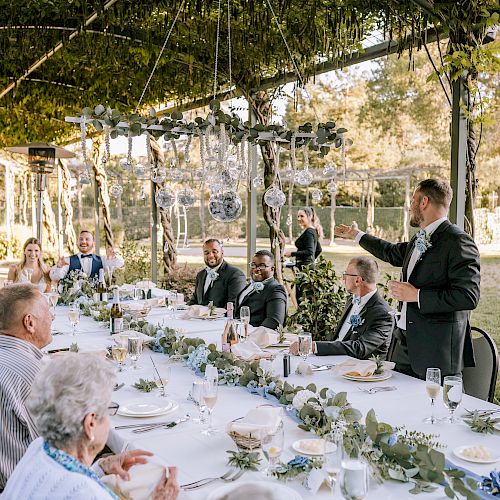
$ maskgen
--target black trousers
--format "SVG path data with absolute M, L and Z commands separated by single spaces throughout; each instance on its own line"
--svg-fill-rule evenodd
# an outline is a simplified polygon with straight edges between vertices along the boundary
M 393 334 L 396 340 L 396 343 L 392 357 L 392 361 L 396 362 L 395 371 L 423 380 L 425 380 L 425 374 L 419 374 L 415 373 L 411 367 L 410 359 L 408 354 L 408 350 L 406 338 L 406 331 L 396 327 Z

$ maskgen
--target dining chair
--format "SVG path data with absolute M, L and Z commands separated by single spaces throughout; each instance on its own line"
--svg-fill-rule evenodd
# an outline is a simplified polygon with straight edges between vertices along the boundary
M 489 402 L 493 402 L 499 365 L 499 359 L 497 347 L 491 336 L 485 331 L 477 327 L 472 327 L 471 331 L 476 367 L 465 367 L 462 374 L 464 391 L 467 394 Z

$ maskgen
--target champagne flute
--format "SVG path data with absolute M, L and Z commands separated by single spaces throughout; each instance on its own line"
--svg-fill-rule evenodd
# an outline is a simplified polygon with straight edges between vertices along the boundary
M 308 357 L 312 351 L 312 338 L 311 333 L 307 332 L 303 332 L 298 335 L 298 353 L 302 358 L 305 363 Z
M 210 435 L 217 432 L 212 426 L 212 416 L 213 410 L 217 401 L 218 390 L 218 386 L 216 381 L 212 380 L 205 380 L 203 386 L 202 390 L 203 402 L 204 406 L 208 409 L 209 419 L 208 424 L 208 428 L 201 432 L 203 433 L 201 434 Z
M 28 281 L 29 282 L 31 283 L 32 281 L 32 277 L 34 270 L 31 268 L 26 267 L 25 270 Z
M 132 361 L 132 365 L 135 370 L 141 368 L 136 364 L 142 352 L 143 347 L 143 343 L 141 337 L 128 337 L 128 353 Z
M 244 329 L 244 335 L 246 339 L 248 336 L 248 328 L 250 321 L 250 308 L 247 306 L 242 306 L 240 309 L 240 318 L 243 323 Z
M 171 367 L 172 366 L 168 365 L 164 367 L 160 367 L 159 372 L 161 377 L 158 381 L 157 386 L 161 388 L 161 392 L 160 396 L 163 397 L 169 396 L 168 395 L 165 390 L 168 383 L 171 377 Z
M 80 309 L 78 305 L 72 304 L 68 312 L 68 318 L 72 326 L 72 335 L 76 337 L 76 328 L 79 322 L 80 318 Z
M 340 472 L 342 457 L 342 444 L 341 437 L 337 437 L 333 432 L 324 436 L 325 443 L 323 467 L 328 483 L 334 496 L 339 473 Z
M 426 390 L 428 395 L 431 400 L 431 416 L 424 419 L 424 422 L 433 424 L 437 422 L 437 420 L 434 415 L 434 408 L 435 400 L 439 396 L 441 379 L 441 372 L 439 368 L 427 368 L 426 373 Z
M 391 299 L 391 309 L 388 313 L 394 318 L 394 322 L 397 323 L 399 315 L 400 317 L 402 312 L 398 310 L 398 301 L 394 299 Z M 400 282 L 402 278 L 402 274 L 400 270 L 393 270 L 390 274 L 390 279 L 387 283 L 387 288 L 391 293 L 391 282 Z M 392 305 L 394 302 L 395 306 Z
M 127 354 L 127 347 L 120 345 L 115 345 L 117 346 L 112 346 L 112 355 L 114 360 L 118 362 L 118 371 L 121 372 L 123 371 L 123 364 L 126 358 Z
M 192 382 L 191 395 L 191 399 L 198 408 L 199 413 L 199 417 L 192 421 L 203 424 L 205 423 L 205 415 L 206 407 L 203 400 L 203 386 L 206 380 L 196 380 Z
M 138 301 L 141 297 L 142 295 L 142 291 L 140 287 L 134 286 L 133 291 L 133 299 L 134 301 Z
M 462 378 L 461 376 L 445 376 L 443 383 L 443 398 L 445 406 L 449 409 L 450 413 L 450 417 L 446 418 L 448 422 L 453 424 L 458 421 L 454 418 L 454 411 L 457 409 L 461 402 L 463 389 Z
M 346 500 L 360 500 L 364 499 L 368 492 L 368 482 L 369 478 L 368 473 L 368 468 L 366 463 L 358 459 L 348 458 L 342 460 L 339 478 L 339 482 L 342 495 Z
M 262 439 L 261 444 L 262 450 L 265 456 L 268 461 L 268 465 L 264 472 L 266 475 L 270 476 L 273 469 L 274 469 L 283 449 L 284 443 L 284 430 L 282 422 L 281 422 L 277 430 L 273 433 L 267 435 Z
M 53 289 L 49 292 L 48 296 L 50 305 L 53 313 L 55 315 L 56 306 L 58 302 L 59 298 L 59 294 Z

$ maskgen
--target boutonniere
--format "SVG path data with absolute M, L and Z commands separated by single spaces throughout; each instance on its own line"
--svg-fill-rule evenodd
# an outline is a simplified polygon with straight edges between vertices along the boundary
M 261 282 L 256 282 L 255 281 L 254 286 L 255 291 L 260 292 L 264 289 L 264 284 Z
M 365 320 L 359 315 L 361 314 L 354 314 L 350 316 L 349 321 L 352 327 L 355 328 L 362 325 L 363 324 Z
M 207 274 L 211 280 L 212 282 L 216 280 L 219 276 L 219 275 L 215 270 L 211 269 L 207 269 Z
M 419 230 L 416 236 L 415 245 L 416 248 L 422 256 L 430 247 L 431 249 L 432 245 L 430 239 L 430 235 L 429 235 L 425 232 L 426 231 L 422 229 L 420 230 Z

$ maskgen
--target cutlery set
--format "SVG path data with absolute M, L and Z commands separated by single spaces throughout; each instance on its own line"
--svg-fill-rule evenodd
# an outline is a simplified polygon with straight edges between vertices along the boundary
M 232 482 L 240 478 L 244 474 L 245 470 L 240 470 L 236 471 L 230 470 L 223 475 L 219 477 L 213 478 L 207 478 L 196 481 L 182 485 L 181 486 L 182 490 L 188 491 L 200 488 L 207 485 L 220 480 L 227 483 Z
M 167 429 L 172 428 L 183 422 L 190 420 L 190 415 L 188 414 L 174 421 L 166 422 L 160 422 L 145 424 L 134 424 L 118 426 L 115 427 L 115 430 L 129 429 L 134 433 L 143 433 L 162 428 L 166 428 Z
M 378 386 L 374 387 L 368 388 L 359 387 L 357 388 L 361 391 L 370 394 L 374 394 L 378 392 L 392 391 L 397 390 L 397 387 L 393 386 Z

